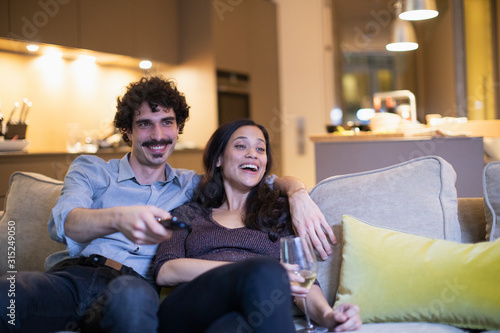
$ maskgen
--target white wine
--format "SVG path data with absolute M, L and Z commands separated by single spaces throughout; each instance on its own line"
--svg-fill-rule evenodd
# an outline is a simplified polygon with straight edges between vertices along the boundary
M 313 271 L 309 270 L 297 270 L 299 271 L 295 271 L 295 274 L 302 276 L 305 280 L 306 281 L 302 282 L 291 281 L 291 285 L 294 285 L 304 287 L 309 289 L 312 285 L 316 279 L 317 275 L 317 273 Z

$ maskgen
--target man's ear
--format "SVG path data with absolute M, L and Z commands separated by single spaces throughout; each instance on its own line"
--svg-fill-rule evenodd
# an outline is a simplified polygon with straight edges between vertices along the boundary
M 130 142 L 132 142 L 132 132 L 131 130 L 127 130 L 125 133 L 127 136 Z

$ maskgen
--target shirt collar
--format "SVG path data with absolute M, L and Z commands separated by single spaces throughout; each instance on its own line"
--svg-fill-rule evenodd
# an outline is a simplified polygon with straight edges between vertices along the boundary
M 117 181 L 120 182 L 127 180 L 134 179 L 137 183 L 137 180 L 133 171 L 130 164 L 129 159 L 131 153 L 129 152 L 120 160 L 118 173 L 118 177 Z M 160 183 L 167 183 L 173 181 L 174 184 L 181 186 L 179 179 L 177 170 L 172 168 L 167 162 L 165 165 L 165 170 L 166 180 Z

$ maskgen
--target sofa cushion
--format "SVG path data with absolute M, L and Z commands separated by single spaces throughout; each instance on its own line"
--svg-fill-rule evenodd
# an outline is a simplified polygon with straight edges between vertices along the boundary
M 403 231 L 433 238 L 461 241 L 460 229 L 457 216 L 457 196 L 455 186 L 456 174 L 451 165 L 442 158 L 434 156 L 426 156 L 384 168 L 360 173 L 330 177 L 317 184 L 311 191 L 310 195 L 322 211 L 337 236 L 338 242 L 333 248 L 333 253 L 326 262 L 321 262 L 319 266 L 318 279 L 328 300 L 333 303 L 337 289 L 339 278 L 342 253 L 342 230 L 341 225 L 342 215 L 347 214 L 371 221 L 375 225 L 382 227 L 397 228 Z
M 441 323 L 475 329 L 500 329 L 500 285 L 497 280 L 500 270 L 500 241 L 471 244 L 464 244 L 443 240 L 438 240 L 373 226 L 347 215 L 343 217 L 344 237 L 344 245 L 342 269 L 338 297 L 340 303 L 350 302 L 359 305 L 363 322 L 394 322 L 417 321 Z
M 58 243 L 49 238 L 48 223 L 50 213 L 62 189 L 63 182 L 36 173 L 22 172 L 16 172 L 11 175 L 9 190 L 5 199 L 4 213 L 0 221 L 0 250 L 2 254 L 0 258 L 0 275 L 8 271 L 34 270 L 43 271 L 46 257 L 51 254 L 64 248 L 63 244 Z M 14 261 L 8 262 L 8 251 L 15 254 Z
M 492 162 L 486 165 L 483 172 L 484 205 L 486 220 L 486 240 L 494 241 L 500 237 L 500 161 L 496 162 Z

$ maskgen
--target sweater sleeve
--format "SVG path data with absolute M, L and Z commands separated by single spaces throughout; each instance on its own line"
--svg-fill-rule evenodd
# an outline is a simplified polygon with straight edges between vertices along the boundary
M 172 235 L 169 239 L 165 240 L 159 244 L 155 258 L 153 262 L 153 266 L 152 268 L 155 281 L 162 265 L 167 261 L 174 259 L 182 258 L 186 258 L 185 246 L 185 242 L 189 232 L 188 230 L 176 230 L 172 231 Z M 189 223 L 190 221 L 188 214 L 189 209 L 188 205 L 182 205 L 171 212 L 171 216 L 176 216 L 178 219 Z

